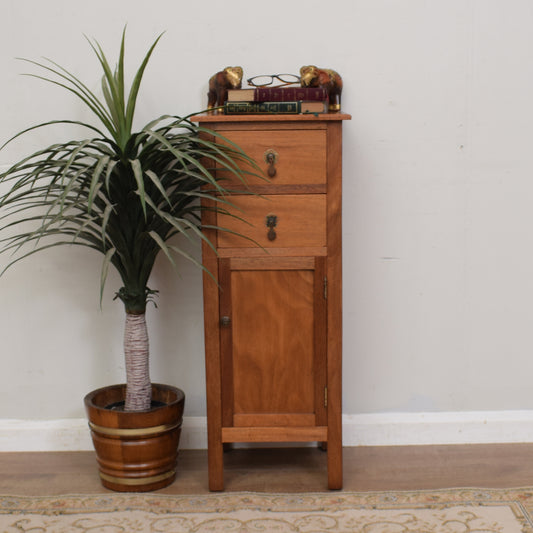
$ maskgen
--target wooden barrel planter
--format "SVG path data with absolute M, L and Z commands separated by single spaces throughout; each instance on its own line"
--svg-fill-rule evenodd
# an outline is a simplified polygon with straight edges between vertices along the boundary
M 152 384 L 152 408 L 146 411 L 136 412 L 123 412 L 123 406 L 125 397 L 126 385 L 120 384 L 99 389 L 87 394 L 84 400 L 94 447 L 96 452 L 100 476 L 103 486 L 112 490 L 124 492 L 144 492 L 159 489 L 171 484 L 175 480 L 178 451 L 185 397 L 183 391 L 174 387 L 158 384 Z

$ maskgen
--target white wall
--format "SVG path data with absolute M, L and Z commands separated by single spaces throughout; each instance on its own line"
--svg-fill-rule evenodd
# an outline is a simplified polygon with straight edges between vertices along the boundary
M 37 122 L 57 118 L 86 118 L 85 110 L 60 90 L 18 74 L 29 69 L 13 58 L 49 56 L 98 88 L 98 66 L 82 34 L 96 38 L 111 57 L 115 57 L 123 24 L 128 23 L 128 58 L 134 66 L 159 32 L 167 30 L 146 73 L 137 118 L 140 125 L 163 113 L 185 114 L 204 108 L 208 76 L 227 65 L 242 65 L 246 75 L 295 71 L 309 63 L 337 69 L 344 77 L 343 109 L 354 117 L 344 128 L 344 409 L 345 415 L 533 410 L 531 379 L 533 372 L 533 200 L 533 3 L 529 0 L 339 0 L 335 2 L 270 0 L 269 5 L 247 1 L 105 0 L 2 0 L 0 141 Z M 82 398 L 88 390 L 124 379 L 121 346 L 123 312 L 120 304 L 111 300 L 119 281 L 111 277 L 101 311 L 98 293 L 100 257 L 82 249 L 57 249 L 19 264 L 1 278 L 0 419 L 45 420 L 83 417 Z M 160 290 L 159 309 L 149 309 L 153 379 L 180 385 L 187 392 L 186 416 L 205 416 L 201 284 L 200 272 L 184 263 L 182 277 L 177 279 L 162 260 L 157 266 L 151 286 Z M 40 134 L 0 152 L 2 167 L 36 148 L 73 133 L 58 129 Z

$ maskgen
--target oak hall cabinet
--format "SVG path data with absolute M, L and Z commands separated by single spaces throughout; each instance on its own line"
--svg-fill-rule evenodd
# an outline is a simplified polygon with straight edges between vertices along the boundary
M 232 116 L 210 115 L 195 117 L 203 126 L 220 133 L 242 147 L 270 177 L 268 182 L 251 178 L 250 187 L 257 195 L 235 195 L 230 198 L 241 219 L 204 210 L 204 225 L 216 224 L 230 231 L 208 234 L 218 252 L 204 244 L 203 263 L 216 279 L 204 274 L 204 304 L 208 437 L 209 484 L 210 490 L 223 490 L 223 451 L 225 443 L 298 442 L 318 442 L 327 449 L 328 487 L 333 490 L 342 488 L 342 411 L 341 368 L 342 364 L 341 177 L 342 121 L 351 118 L 343 113 L 322 115 L 244 115 Z M 251 237 L 245 240 L 235 233 Z

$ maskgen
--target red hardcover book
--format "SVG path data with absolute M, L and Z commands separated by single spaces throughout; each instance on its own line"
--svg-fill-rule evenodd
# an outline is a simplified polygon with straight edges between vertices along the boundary
M 227 101 L 234 102 L 236 101 L 241 102 L 249 101 L 250 102 L 275 102 L 298 101 L 323 101 L 327 99 L 327 91 L 323 88 L 299 87 L 258 87 L 260 88 L 240 89 L 232 89 L 228 90 L 228 96 Z

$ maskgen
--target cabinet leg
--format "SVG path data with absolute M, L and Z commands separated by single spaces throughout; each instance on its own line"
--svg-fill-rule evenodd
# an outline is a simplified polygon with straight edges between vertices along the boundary
M 337 490 L 342 489 L 343 483 L 343 470 L 342 447 L 341 443 L 337 444 L 337 443 L 328 442 L 327 449 L 328 486 L 328 488 L 332 490 Z
M 224 476 L 223 451 L 224 449 L 222 443 L 215 445 L 208 446 L 208 460 L 209 482 L 209 491 L 220 491 L 224 490 Z

